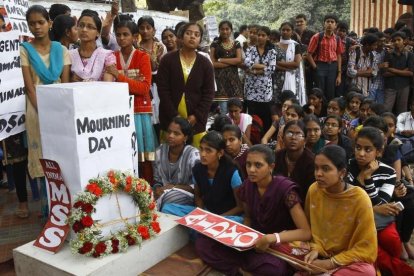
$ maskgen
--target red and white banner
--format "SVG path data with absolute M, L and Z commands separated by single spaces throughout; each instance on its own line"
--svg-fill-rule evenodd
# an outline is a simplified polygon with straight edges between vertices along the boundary
M 202 234 L 214 239 L 223 244 L 241 251 L 253 248 L 257 240 L 263 236 L 263 234 L 255 230 L 244 225 L 225 218 L 223 217 L 198 208 L 187 215 L 175 221 L 180 224 L 195 230 Z
M 53 253 L 57 252 L 63 244 L 69 232 L 70 228 L 67 222 L 67 218 L 71 209 L 71 199 L 68 187 L 65 185 L 60 168 L 57 162 L 45 159 L 40 159 L 49 187 L 50 213 L 48 221 L 40 234 L 34 244 L 34 246 L 44 249 Z

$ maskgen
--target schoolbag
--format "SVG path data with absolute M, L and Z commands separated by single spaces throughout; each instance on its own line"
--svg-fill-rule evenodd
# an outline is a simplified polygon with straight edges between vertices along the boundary
M 315 62 L 319 56 L 320 45 L 322 40 L 324 36 L 324 32 L 320 32 L 319 34 L 318 32 L 318 40 L 316 49 L 314 53 L 314 56 Z M 339 36 L 338 35 L 334 35 L 336 36 L 337 45 L 337 49 L 338 48 L 340 44 L 338 43 L 341 43 L 341 40 Z
M 264 132 L 263 126 L 263 122 L 261 118 L 257 115 L 252 115 L 252 123 L 250 133 L 250 140 L 254 146 L 254 144 L 260 144 L 263 136 L 263 130 Z

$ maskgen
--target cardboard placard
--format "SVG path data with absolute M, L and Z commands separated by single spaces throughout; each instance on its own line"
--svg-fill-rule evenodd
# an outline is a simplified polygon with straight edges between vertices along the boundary
M 13 30 L 18 31 L 20 35 L 29 36 L 29 37 L 33 37 L 33 36 L 30 31 L 26 20 L 26 13 L 30 5 L 28 0 L 4 0 L 4 6 L 11 24 Z
M 60 168 L 57 162 L 45 159 L 40 159 L 48 184 L 49 190 L 50 214 L 46 224 L 33 245 L 53 253 L 58 252 L 65 240 L 69 232 L 70 228 L 67 222 L 71 207 L 71 198 L 69 190 L 64 182 Z
M 225 245 L 236 249 L 242 251 L 250 249 L 254 247 L 257 240 L 263 236 L 263 234 L 251 228 L 218 215 L 209 212 L 199 208 L 197 208 L 187 215 L 175 221 L 180 224 L 195 230 L 202 234 L 207 236 Z
M 40 129 L 42 140 L 43 158 L 55 160 L 61 165 L 63 175 L 73 196 L 84 190 L 90 179 L 97 177 L 112 169 L 133 171 L 131 138 L 135 129 L 134 117 L 131 115 L 130 100 L 127 83 L 100 82 L 80 82 L 37 86 L 37 94 Z M 135 217 L 128 222 L 136 224 L 138 209 L 132 202 L 130 196 L 125 193 L 121 193 L 116 196 L 107 196 L 100 198 L 95 207 L 97 212 L 92 215 L 93 220 L 98 220 L 101 224 L 121 218 L 118 210 L 122 210 L 122 217 Z M 106 236 L 115 231 L 124 227 L 124 223 L 102 227 L 102 235 Z
M 15 31 L 8 32 L 0 32 L 0 141 L 10 136 L 21 132 L 25 130 L 25 110 L 26 100 L 24 88 L 24 83 L 21 69 L 20 58 L 20 46 L 18 37 L 19 33 Z

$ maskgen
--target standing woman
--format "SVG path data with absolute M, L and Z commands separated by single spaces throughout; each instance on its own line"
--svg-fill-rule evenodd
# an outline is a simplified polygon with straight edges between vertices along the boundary
M 259 27 L 257 34 L 257 45 L 247 49 L 244 63 L 248 69 L 245 82 L 245 96 L 247 101 L 248 113 L 251 115 L 258 115 L 263 121 L 263 129 L 269 129 L 271 125 L 271 120 L 270 103 L 272 99 L 273 92 L 272 81 L 272 76 L 276 68 L 276 53 L 273 46 L 269 40 L 270 30 L 268 27 Z
M 162 42 L 165 46 L 168 52 L 174 51 L 178 49 L 177 42 L 177 38 L 176 34 L 174 30 L 170 28 L 167 28 L 163 30 L 161 34 Z
M 51 24 L 47 10 L 43 6 L 37 5 L 33 5 L 27 10 L 26 17 L 30 30 L 34 37 L 33 41 L 23 43 L 20 49 L 21 60 L 21 64 L 27 98 L 26 115 L 26 126 L 28 142 L 28 167 L 30 176 L 41 182 L 42 200 L 42 215 L 45 220 L 48 216 L 48 209 L 46 195 L 46 184 L 42 167 L 40 163 L 39 159 L 43 158 L 42 153 L 41 141 L 38 116 L 36 92 L 36 85 L 57 83 L 64 82 L 69 82 L 70 60 L 67 49 L 58 42 L 51 42 L 49 38 L 49 31 Z M 28 213 L 28 208 L 24 210 Z
M 205 133 L 208 114 L 214 95 L 214 72 L 210 60 L 195 51 L 200 43 L 203 32 L 202 28 L 196 23 L 187 23 L 180 28 L 180 33 L 178 36 L 182 41 L 182 48 L 178 51 L 171 52 L 164 56 L 160 63 L 158 79 L 158 88 L 160 99 L 160 121 L 162 129 L 166 131 L 170 122 L 173 117 L 180 116 L 187 119 L 193 127 L 194 133 L 193 146 L 199 147 L 200 140 Z
M 138 24 L 138 31 L 141 39 L 138 44 L 138 47 L 142 50 L 146 52 L 150 55 L 152 72 L 153 72 L 153 76 L 157 74 L 158 67 L 160 63 L 161 57 L 166 53 L 166 49 L 164 45 L 160 42 L 155 40 L 155 24 L 153 18 L 149 16 L 142 16 L 138 21 L 137 26 Z
M 68 49 L 73 46 L 73 44 L 77 42 L 79 37 L 75 19 L 69 15 L 61 15 L 57 16 L 53 22 L 52 28 L 50 31 L 50 37 L 52 41 L 58 41 Z
M 243 99 L 243 93 L 242 85 L 238 73 L 238 65 L 241 65 L 242 61 L 242 52 L 240 43 L 236 40 L 232 40 L 232 34 L 233 28 L 232 23 L 226 20 L 219 23 L 219 38 L 213 42 L 210 47 L 210 55 L 215 71 L 215 78 L 217 86 L 217 90 L 215 94 L 215 99 L 213 99 L 219 103 L 222 115 L 227 113 L 227 102 L 229 98 L 236 98 Z
M 275 93 L 275 98 L 285 90 L 290 90 L 295 94 L 301 106 L 306 105 L 306 96 L 303 67 L 301 65 L 302 60 L 300 47 L 299 43 L 292 39 L 294 28 L 290 22 L 283 22 L 280 27 L 281 37 L 280 41 L 276 45 L 275 49 L 277 58 L 275 77 L 276 88 Z
M 298 188 L 299 195 L 302 201 L 305 201 L 307 192 L 311 184 L 315 181 L 314 174 L 314 162 L 315 156 L 310 150 L 305 147 L 305 124 L 300 120 L 295 120 L 293 121 L 289 121 L 285 126 L 283 130 L 283 138 L 285 147 L 282 149 L 276 152 L 276 164 L 274 172 L 277 175 L 282 175 L 291 179 L 298 184 Z
M 155 144 L 156 138 L 151 119 L 152 109 L 150 94 L 151 76 L 151 67 L 149 55 L 142 51 L 133 47 L 134 31 L 137 25 L 131 21 L 121 21 L 115 27 L 115 33 L 118 45 L 121 47 L 121 50 L 115 52 L 116 62 L 116 66 L 111 66 L 107 68 L 107 72 L 111 74 L 117 82 L 124 82 L 128 83 L 130 95 L 134 95 L 134 116 L 138 147 L 138 160 L 140 163 L 140 175 L 144 178 L 149 180 L 152 179 L 152 173 L 149 173 L 145 168 L 153 165 L 149 162 L 155 161 Z
M 96 41 L 99 36 L 102 27 L 102 23 L 97 14 L 91 11 L 87 10 L 81 14 L 78 23 L 78 32 L 80 40 L 80 47 L 69 51 L 72 63 L 71 71 L 72 73 L 71 82 L 88 81 L 108 81 L 110 82 L 114 80 L 113 76 L 105 71 L 106 68 L 112 65 L 116 65 L 116 59 L 112 52 L 101 47 L 97 47 Z

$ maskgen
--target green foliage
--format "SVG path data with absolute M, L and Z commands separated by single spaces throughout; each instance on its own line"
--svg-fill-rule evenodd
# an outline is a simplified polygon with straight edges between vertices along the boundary
M 323 25 L 323 18 L 325 14 L 332 13 L 336 14 L 341 21 L 350 22 L 350 0 L 261 0 L 207 0 L 204 4 L 204 8 L 206 15 L 215 15 L 218 21 L 226 19 L 233 23 L 236 31 L 241 24 L 250 24 L 255 23 L 267 26 L 273 29 L 278 29 L 282 22 L 293 20 L 297 14 L 302 13 L 307 16 L 310 29 L 317 30 L 321 30 Z

